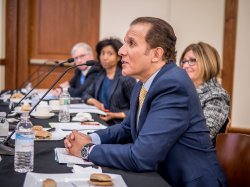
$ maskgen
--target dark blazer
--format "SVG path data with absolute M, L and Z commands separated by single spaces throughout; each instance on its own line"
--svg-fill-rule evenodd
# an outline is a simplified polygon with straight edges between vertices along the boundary
M 136 81 L 134 78 L 128 77 L 123 76 L 121 72 L 121 67 L 118 66 L 116 70 L 116 71 L 113 84 L 109 94 L 109 98 L 110 106 L 109 110 L 112 112 L 123 112 L 127 115 L 130 108 L 130 99 L 131 93 L 133 88 L 136 83 Z M 98 94 L 100 90 L 103 81 L 106 76 L 106 72 L 103 68 L 96 76 L 95 80 L 83 94 L 82 97 L 85 101 L 89 99 L 89 98 L 93 98 L 97 99 L 98 98 Z M 123 120 L 119 119 L 114 119 L 107 122 L 111 125 L 117 123 L 119 123 Z
M 99 64 L 92 66 L 88 72 L 85 77 L 85 80 L 83 85 L 80 84 L 81 70 L 77 68 L 76 67 L 75 73 L 73 77 L 69 82 L 70 86 L 68 90 L 68 91 L 72 97 L 81 97 L 83 92 L 87 89 L 94 80 L 96 76 L 101 68 Z
M 136 128 L 138 101 L 139 93 L 142 83 L 138 82 L 134 88 L 131 97 L 131 101 L 130 114 L 122 123 L 97 132 L 100 137 L 102 144 L 94 147 L 89 156 L 89 160 L 98 165 L 116 168 L 138 172 L 151 171 L 158 171 L 161 176 L 171 185 L 175 187 L 193 187 L 197 186 L 204 187 L 209 187 L 226 186 L 224 175 L 217 161 L 214 150 L 209 137 L 209 131 L 206 126 L 205 120 L 195 88 L 192 82 L 186 72 L 178 67 L 172 62 L 164 66 L 155 77 L 147 94 L 142 107 L 139 122 L 139 133 Z

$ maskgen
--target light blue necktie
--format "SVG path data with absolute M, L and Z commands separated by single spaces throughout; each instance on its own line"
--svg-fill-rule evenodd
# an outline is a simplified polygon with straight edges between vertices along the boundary
M 85 77 L 82 73 L 80 79 L 80 84 L 83 85 L 85 78 Z

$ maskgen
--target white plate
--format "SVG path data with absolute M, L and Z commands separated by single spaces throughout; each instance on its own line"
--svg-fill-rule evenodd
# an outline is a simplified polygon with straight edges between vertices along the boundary
M 38 119 L 48 119 L 54 116 L 56 114 L 54 113 L 49 113 L 46 115 L 34 112 L 32 112 L 31 115 L 32 116 Z
M 54 130 L 56 131 L 51 132 L 52 136 L 51 135 L 51 139 L 35 139 L 35 141 L 50 141 L 57 140 L 61 140 L 69 134 L 71 132 L 66 133 L 63 131 L 59 129 Z M 15 137 L 15 133 L 11 136 L 11 140 L 12 138 L 14 141 Z M 49 128 L 43 128 L 43 130 L 47 130 L 51 128 Z
M 74 174 L 75 173 L 55 174 L 46 174 L 38 173 L 28 172 L 25 179 L 24 186 L 22 187 L 28 187 L 32 186 L 37 187 L 42 187 L 42 184 L 45 179 L 50 178 L 56 181 L 57 183 L 57 187 L 72 187 L 76 186 L 81 187 L 95 187 L 91 185 L 90 185 L 88 181 L 89 181 L 90 173 Z M 127 187 L 123 179 L 120 175 L 111 174 L 107 174 L 110 175 L 114 184 L 113 187 Z

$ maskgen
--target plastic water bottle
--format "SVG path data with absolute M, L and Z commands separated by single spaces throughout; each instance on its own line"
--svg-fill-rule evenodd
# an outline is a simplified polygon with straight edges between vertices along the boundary
M 9 124 L 6 118 L 6 112 L 0 112 L 0 137 L 6 137 L 8 135 L 9 129 Z
M 60 105 L 59 114 L 59 122 L 70 122 L 70 115 L 69 111 L 70 99 L 70 95 L 67 90 L 67 88 L 63 88 L 63 92 L 61 94 L 59 98 Z
M 30 118 L 28 113 L 23 113 L 21 117 L 21 119 L 16 128 L 15 147 L 14 165 L 14 169 L 16 172 L 25 173 L 31 171 L 33 171 L 34 163 L 34 132 L 32 128 L 33 126 L 30 120 L 28 119 Z

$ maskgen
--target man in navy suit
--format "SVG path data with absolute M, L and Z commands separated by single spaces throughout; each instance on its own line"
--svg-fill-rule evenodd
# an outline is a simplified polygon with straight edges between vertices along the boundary
M 79 66 L 79 67 L 75 69 L 75 71 L 74 75 L 70 81 L 67 81 L 60 84 L 60 88 L 53 90 L 52 94 L 56 96 L 58 96 L 61 94 L 62 88 L 67 88 L 69 93 L 72 97 L 81 97 L 83 92 L 91 85 L 94 80 L 100 69 L 100 64 L 99 66 L 98 64 L 91 67 L 89 66 Z M 75 65 L 83 64 L 90 60 L 94 60 L 92 49 L 87 43 L 86 43 L 81 42 L 76 44 L 72 47 L 71 54 L 74 59 L 75 63 Z
M 158 18 L 146 17 L 142 17 L 136 19 L 132 22 L 124 40 L 124 45 L 120 48 L 119 53 L 122 58 L 122 73 L 127 76 L 131 76 L 140 80 L 135 86 L 131 96 L 130 113 L 121 124 L 118 124 L 103 130 L 98 131 L 90 136 L 84 135 L 74 130 L 65 140 L 65 147 L 69 153 L 90 161 L 98 165 L 138 172 L 153 171 L 157 171 L 171 186 L 186 187 L 211 187 L 226 186 L 225 178 L 220 166 L 216 158 L 214 149 L 210 141 L 209 134 L 205 120 L 195 88 L 187 73 L 175 65 L 176 54 L 175 47 L 176 41 L 176 37 L 172 28 L 168 23 Z M 145 100 L 141 99 L 145 96 Z

